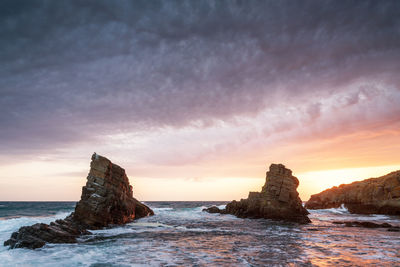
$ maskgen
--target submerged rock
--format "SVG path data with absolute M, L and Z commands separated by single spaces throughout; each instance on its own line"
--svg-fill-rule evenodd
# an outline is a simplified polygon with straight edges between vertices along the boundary
M 378 223 L 367 221 L 334 221 L 331 223 L 336 224 L 342 224 L 346 226 L 347 227 L 354 227 L 373 228 L 388 228 L 388 231 L 397 231 L 400 227 L 391 225 L 392 224 L 386 223 Z
M 400 215 L 400 171 L 397 171 L 378 178 L 372 178 L 361 181 L 354 182 L 350 184 L 344 184 L 337 187 L 333 187 L 311 197 L 305 206 L 309 209 L 316 209 L 339 208 L 342 204 L 348 209 L 350 213 L 367 214 L 377 214 Z
M 297 190 L 299 183 L 298 179 L 292 175 L 292 171 L 281 164 L 271 164 L 270 168 L 266 175 L 266 180 L 265 184 L 262 188 L 261 192 L 250 192 L 248 198 L 228 203 L 225 209 L 220 211 L 219 213 L 226 213 L 235 215 L 242 218 L 265 218 L 290 221 L 301 223 L 309 223 L 308 212 L 303 206 Z M 211 211 L 215 212 L 217 210 L 213 209 Z
M 42 247 L 47 243 L 76 243 L 78 237 L 85 234 L 90 234 L 89 229 L 97 229 L 112 225 L 124 224 L 135 219 L 155 214 L 150 208 L 133 198 L 132 186 L 130 185 L 124 169 L 113 163 L 106 158 L 93 153 L 90 171 L 87 177 L 87 183 L 82 189 L 82 194 L 81 199 L 77 204 L 74 212 L 63 220 L 57 220 L 49 225 L 40 223 L 30 226 L 21 227 L 18 231 L 13 233 L 10 239 L 4 242 L 4 246 L 10 246 L 10 248 L 20 248 L 24 247 L 33 249 Z

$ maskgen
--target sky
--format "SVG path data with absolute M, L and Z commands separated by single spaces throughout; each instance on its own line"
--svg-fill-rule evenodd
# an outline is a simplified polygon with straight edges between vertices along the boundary
M 246 198 L 249 191 L 259 191 L 265 181 L 265 173 L 271 163 L 284 163 L 300 180 L 299 193 L 304 202 L 312 195 L 332 186 L 382 175 L 400 168 L 400 1 L 119 1 L 102 1 L 2 0 L 0 4 L 0 200 L 79 200 L 89 169 L 92 152 L 105 156 L 125 169 L 134 189 L 134 196 L 141 200 L 228 200 Z

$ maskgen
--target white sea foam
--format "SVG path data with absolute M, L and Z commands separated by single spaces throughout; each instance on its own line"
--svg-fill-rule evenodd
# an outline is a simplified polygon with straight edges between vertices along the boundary
M 135 232 L 134 229 L 126 227 L 115 227 L 113 228 L 97 230 L 90 230 L 91 233 L 96 235 L 107 236 L 114 236 L 116 235 L 128 233 Z
M 232 232 L 232 230 L 229 230 L 217 228 L 188 228 L 185 226 L 174 226 L 158 223 L 149 223 L 143 222 L 145 223 L 134 223 L 136 224 L 131 223 L 126 226 L 99 230 L 95 230 L 89 231 L 95 235 L 106 236 L 116 236 L 122 234 L 137 233 L 162 231 L 164 229 L 169 229 L 170 231 L 191 232 Z
M 219 209 L 225 209 L 226 208 L 226 204 L 221 205 L 217 206 Z
M 70 214 L 70 212 L 60 212 L 53 216 L 39 217 L 23 217 L 0 220 L 0 266 L 12 266 L 19 265 L 17 262 L 26 260 L 36 255 L 29 250 L 24 249 L 18 250 L 7 250 L 9 249 L 1 244 L 6 240 L 8 240 L 13 232 L 18 230 L 20 227 L 32 225 L 36 223 L 49 223 L 55 220 L 64 218 Z M 29 265 L 28 262 L 24 264 Z
M 134 228 L 154 228 L 163 227 L 170 228 L 173 227 L 169 225 L 156 222 L 151 222 L 139 221 L 141 220 L 128 224 L 128 225 Z
M 370 221 L 383 222 L 394 222 L 396 226 L 398 221 L 394 216 L 374 214 L 367 215 L 359 214 L 351 214 L 343 205 L 339 208 L 324 209 L 314 210 L 309 210 L 311 219 L 316 219 L 322 221 Z
M 153 208 L 153 210 L 154 212 L 159 211 L 170 211 L 174 209 L 172 208 Z

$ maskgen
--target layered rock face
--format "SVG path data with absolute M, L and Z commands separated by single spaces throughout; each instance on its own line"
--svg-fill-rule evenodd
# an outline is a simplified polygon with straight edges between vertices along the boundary
M 132 187 L 129 183 L 125 170 L 104 157 L 94 154 L 92 157 L 91 168 L 87 178 L 87 183 L 82 189 L 82 193 L 81 200 L 77 203 L 73 217 L 75 220 L 88 225 L 90 229 L 100 228 L 112 224 L 124 224 L 138 218 L 144 217 L 149 215 L 153 215 L 153 211 L 133 197 Z
M 21 227 L 18 231 L 13 233 L 10 239 L 3 243 L 7 246 L 11 248 L 17 248 L 24 247 L 33 249 L 41 247 L 48 243 L 75 243 L 80 235 L 87 234 L 91 234 L 86 229 L 97 229 L 111 225 L 123 224 L 139 218 L 155 214 L 152 210 L 145 205 L 141 203 L 133 197 L 132 188 L 126 175 L 125 170 L 104 157 L 100 156 L 95 153 L 92 157 L 91 168 L 87 178 L 87 183 L 82 189 L 82 194 L 81 199 L 77 204 L 74 212 L 63 220 L 58 220 L 47 225 L 48 224 L 37 224 L 30 226 Z
M 38 223 L 31 226 L 26 226 L 22 227 L 16 232 L 12 233 L 10 239 L 4 242 L 4 246 L 10 246 L 10 248 L 27 248 L 34 249 L 39 248 L 43 246 L 47 243 L 76 243 L 79 236 L 83 235 L 92 234 L 86 230 L 86 226 L 81 224 L 73 219 L 72 214 L 62 220 L 57 220 L 49 225 L 42 223 Z
M 309 223 L 310 221 L 307 216 L 308 212 L 302 205 L 301 199 L 299 197 L 297 190 L 299 183 L 298 179 L 292 175 L 292 171 L 281 164 L 271 164 L 270 168 L 266 175 L 266 180 L 265 184 L 262 188 L 261 192 L 250 192 L 247 199 L 242 199 L 239 201 L 233 201 L 227 204 L 226 209 L 218 211 L 214 208 L 211 210 L 214 212 L 233 214 L 239 217 L 260 218 L 265 218 L 291 221 L 301 223 Z
M 306 204 L 306 208 L 313 209 L 318 209 L 337 208 L 343 205 L 352 213 L 365 214 L 379 214 L 400 215 L 400 171 L 397 171 L 378 178 L 372 178 L 361 181 L 341 185 L 324 191 L 318 194 L 312 195 L 308 202 Z

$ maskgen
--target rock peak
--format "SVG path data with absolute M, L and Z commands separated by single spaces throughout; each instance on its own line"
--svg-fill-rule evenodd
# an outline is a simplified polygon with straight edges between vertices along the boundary
M 91 160 L 95 160 L 98 159 L 98 154 L 95 152 L 94 152 L 91 158 Z
M 278 164 L 272 163 L 269 168 L 269 171 L 267 172 L 267 176 L 269 172 L 270 175 L 279 175 L 290 176 L 292 175 L 292 171 L 291 170 L 286 168 L 285 165 L 281 164 Z
M 250 192 L 248 198 L 228 203 L 225 210 L 221 210 L 220 213 L 227 213 L 235 215 L 239 217 L 262 218 L 266 218 L 291 221 L 302 223 L 309 223 L 310 221 L 307 216 L 308 212 L 303 206 L 297 190 L 300 181 L 292 175 L 292 171 L 288 169 L 282 164 L 271 164 L 266 174 L 266 181 L 260 192 Z M 205 210 L 211 212 L 219 212 L 214 208 L 211 210 Z
M 276 197 L 280 200 L 285 202 L 289 202 L 289 197 L 292 195 L 293 198 L 297 198 L 298 194 L 296 190 L 299 184 L 299 180 L 293 175 L 291 170 L 286 168 L 284 164 L 271 164 L 266 174 L 266 181 L 263 187 L 261 192 L 267 195 L 272 198 Z

